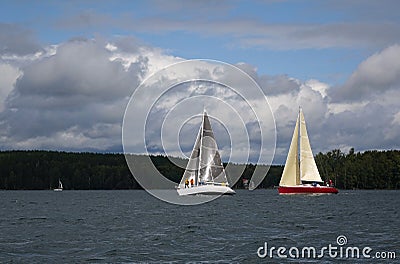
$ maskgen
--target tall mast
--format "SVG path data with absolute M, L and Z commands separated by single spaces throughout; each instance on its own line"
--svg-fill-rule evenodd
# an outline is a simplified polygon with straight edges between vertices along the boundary
M 204 122 L 206 110 L 204 109 L 203 108 L 203 113 L 201 127 L 200 147 L 199 150 L 199 160 L 198 158 L 199 165 L 197 169 L 197 173 L 195 181 L 195 185 L 198 185 L 200 172 L 201 172 L 202 162 L 202 148 L 203 144 L 204 128 Z

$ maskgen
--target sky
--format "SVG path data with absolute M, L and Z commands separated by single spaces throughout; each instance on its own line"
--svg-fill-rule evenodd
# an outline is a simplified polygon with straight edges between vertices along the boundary
M 262 145 L 256 140 L 252 141 L 252 150 L 263 149 L 273 156 L 273 163 L 281 165 L 285 161 L 299 106 L 303 108 L 314 154 L 339 148 L 345 152 L 354 147 L 355 151 L 400 149 L 400 29 L 399 2 L 395 0 L 363 1 L 359 0 L 313 1 L 292 0 L 226 1 L 163 1 L 159 0 L 139 1 L 14 1 L 2 1 L 0 12 L 0 149 L 34 149 L 107 152 L 121 152 L 122 125 L 125 111 L 130 97 L 141 83 L 168 65 L 192 59 L 209 59 L 231 64 L 246 72 L 261 88 L 268 100 L 276 125 L 276 149 L 271 152 L 271 131 L 266 130 L 262 136 L 269 144 Z M 178 156 L 189 155 L 197 133 L 192 133 L 199 123 L 195 120 L 183 126 L 179 141 L 182 146 L 170 146 L 168 153 Z M 233 162 L 248 162 L 245 152 L 230 149 L 229 132 L 215 120 L 216 136 L 224 161 L 234 152 Z M 168 113 L 168 102 L 180 103 L 176 96 L 186 96 L 177 92 L 164 95 L 155 109 Z M 235 98 L 221 88 L 214 91 L 224 93 L 220 98 L 242 111 Z M 244 127 L 258 135 L 251 120 L 244 120 Z M 161 133 L 149 133 L 146 142 L 156 142 Z M 258 109 L 260 103 L 250 93 L 246 99 Z M 161 150 L 156 146 L 149 151 L 156 154 Z M 231 131 L 240 130 L 233 124 L 229 124 Z M 229 81 L 226 74 L 221 80 Z

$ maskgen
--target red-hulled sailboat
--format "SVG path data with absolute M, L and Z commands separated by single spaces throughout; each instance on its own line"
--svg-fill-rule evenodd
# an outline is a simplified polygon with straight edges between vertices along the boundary
M 300 108 L 287 158 L 286 162 L 278 190 L 280 194 L 323 194 L 338 193 L 338 189 L 331 186 L 325 186 L 321 178 L 313 156 L 309 140 L 307 133 L 304 115 L 301 108 Z M 299 139 L 300 135 L 300 154 L 298 150 Z

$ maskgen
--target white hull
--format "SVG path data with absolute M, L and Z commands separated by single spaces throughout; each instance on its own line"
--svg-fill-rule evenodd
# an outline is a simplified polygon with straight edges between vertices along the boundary
M 207 195 L 216 195 L 231 194 L 235 194 L 235 190 L 234 192 L 230 187 L 226 186 L 218 185 L 199 185 L 201 186 L 196 186 L 187 188 L 183 188 L 177 189 L 177 191 L 180 196 L 187 195 L 194 195 L 198 194 Z
M 62 191 L 63 189 L 56 188 L 56 189 L 53 190 L 55 191 Z

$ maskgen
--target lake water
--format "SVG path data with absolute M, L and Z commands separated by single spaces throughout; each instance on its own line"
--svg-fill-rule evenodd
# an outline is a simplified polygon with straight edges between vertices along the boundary
M 27 263 L 134 263 L 139 262 L 165 263 L 199 262 L 208 263 L 281 263 L 285 262 L 294 263 L 316 262 L 329 263 L 335 262 L 358 263 L 400 263 L 400 191 L 342 191 L 337 195 L 313 196 L 279 196 L 276 190 L 260 190 L 252 191 L 238 190 L 236 195 L 223 197 L 202 205 L 190 206 L 173 205 L 160 201 L 143 191 L 132 190 L 128 191 L 0 191 L 0 262 Z M 341 247 L 373 248 L 369 253 L 372 258 L 376 252 L 395 252 L 397 259 L 365 259 L 330 257 L 327 253 L 319 259 L 305 257 L 300 259 L 290 257 L 286 259 L 277 257 L 275 250 L 273 257 L 260 258 L 256 251 L 267 242 L 268 250 L 272 247 L 285 247 L 287 256 L 290 248 L 314 247 L 318 250 L 329 245 L 339 247 L 336 240 L 339 235 L 346 236 L 348 242 Z

